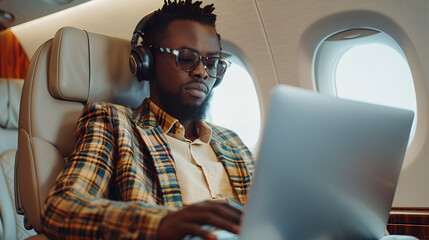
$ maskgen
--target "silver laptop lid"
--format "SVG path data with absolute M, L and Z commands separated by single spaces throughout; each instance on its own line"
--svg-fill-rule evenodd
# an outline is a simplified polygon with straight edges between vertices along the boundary
M 266 120 L 253 184 L 243 223 L 241 238 L 246 240 L 261 239 L 274 240 L 283 239 L 375 239 L 383 237 L 406 148 L 414 113 L 410 111 L 339 99 L 297 88 L 281 85 L 273 91 L 270 107 Z

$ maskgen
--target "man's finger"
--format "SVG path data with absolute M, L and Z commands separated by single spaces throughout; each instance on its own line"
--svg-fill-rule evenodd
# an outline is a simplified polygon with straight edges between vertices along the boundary
M 236 224 L 240 224 L 241 220 L 242 211 L 233 207 L 226 203 L 212 202 L 208 201 L 203 204 L 196 205 L 194 211 L 197 212 L 210 212 L 221 217 L 233 222 Z
M 207 240 L 215 240 L 218 238 L 210 232 L 203 229 L 202 228 L 200 225 L 191 223 L 187 223 L 180 226 L 180 227 L 182 231 L 188 234 L 186 235 L 197 236 Z
M 226 230 L 233 233 L 238 234 L 240 230 L 239 224 L 236 223 L 227 218 L 224 218 L 211 212 L 198 212 L 200 213 L 195 213 L 187 217 L 187 221 L 190 222 L 200 225 L 209 225 L 222 229 Z

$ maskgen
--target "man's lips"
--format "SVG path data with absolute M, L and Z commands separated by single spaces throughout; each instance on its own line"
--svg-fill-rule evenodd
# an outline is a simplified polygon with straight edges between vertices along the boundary
M 202 83 L 192 83 L 185 85 L 184 90 L 185 90 L 189 93 L 195 97 L 203 97 L 207 95 L 208 93 L 208 89 L 206 85 Z

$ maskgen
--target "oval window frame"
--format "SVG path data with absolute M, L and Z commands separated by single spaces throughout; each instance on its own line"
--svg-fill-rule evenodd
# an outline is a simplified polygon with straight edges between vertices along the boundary
M 349 50 L 355 47 L 375 43 L 384 45 L 390 47 L 400 55 L 401 55 L 410 68 L 409 64 L 404 52 L 396 41 L 386 33 L 380 30 L 372 28 L 355 28 L 351 29 L 345 30 L 330 35 L 321 42 L 316 49 L 313 64 L 313 83 L 317 91 L 321 93 L 337 97 L 339 97 L 336 85 L 336 74 L 339 61 Z M 418 113 L 417 103 L 416 102 L 415 111 L 414 110 L 415 116 L 410 135 L 408 146 L 409 147 L 414 138 L 417 129 Z M 417 102 L 416 89 L 415 86 L 414 79 L 412 79 L 415 101 Z

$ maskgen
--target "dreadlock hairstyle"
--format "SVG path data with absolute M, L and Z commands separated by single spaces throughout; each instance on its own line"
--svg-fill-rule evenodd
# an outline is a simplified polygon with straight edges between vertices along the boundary
M 178 19 L 191 20 L 210 26 L 215 28 L 216 16 L 213 12 L 215 8 L 213 3 L 204 7 L 201 7 L 202 1 L 197 1 L 192 4 L 192 0 L 173 0 L 175 1 L 168 0 L 164 0 L 164 4 L 162 8 L 154 12 L 153 16 L 151 16 L 146 25 L 144 31 L 144 39 L 143 43 L 147 46 L 152 45 L 157 45 L 166 35 L 167 29 L 169 24 L 173 21 Z M 218 39 L 220 45 L 220 36 L 221 35 L 217 34 Z

